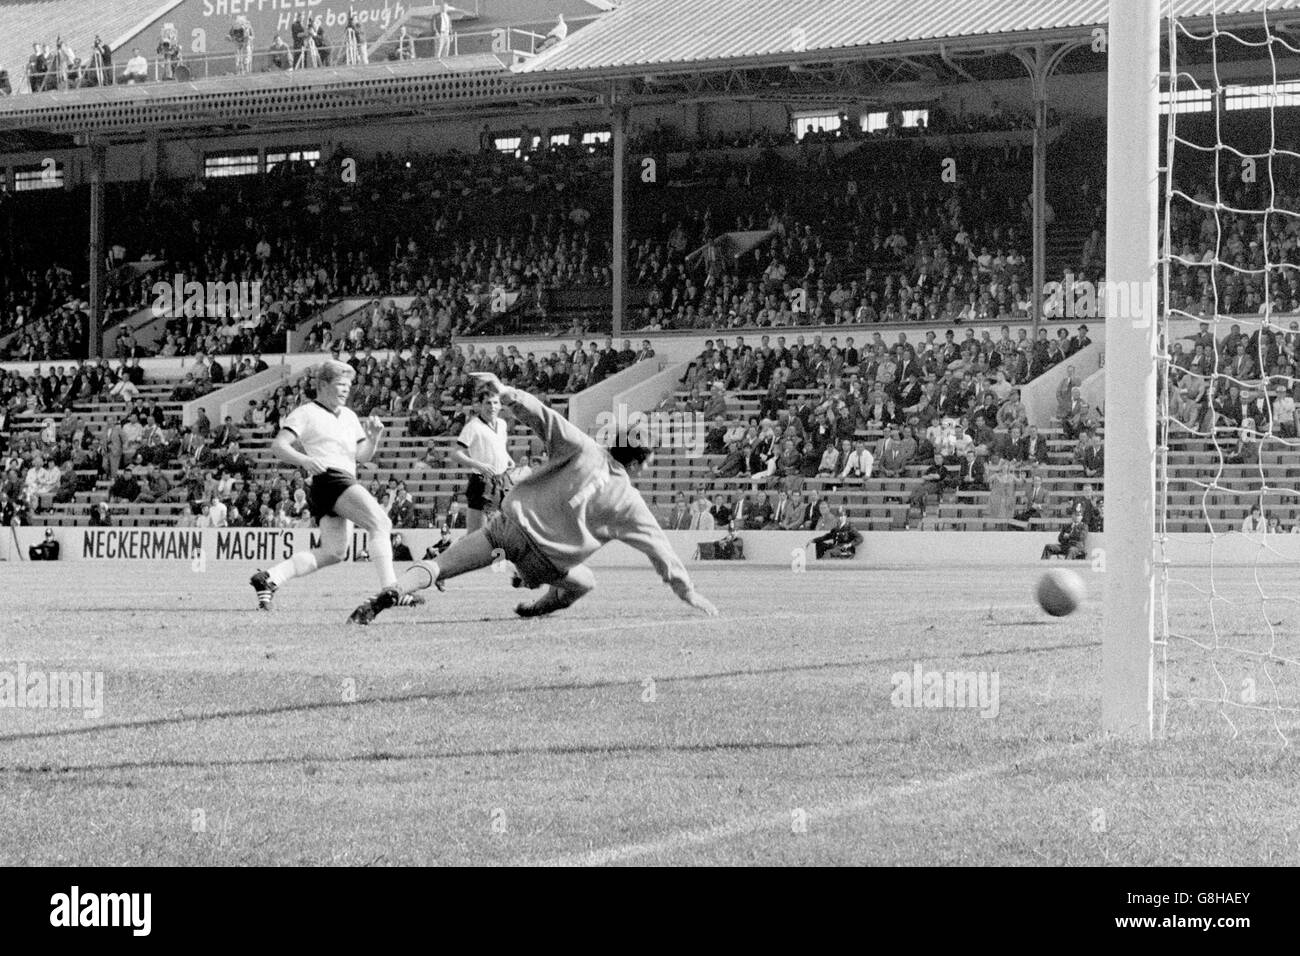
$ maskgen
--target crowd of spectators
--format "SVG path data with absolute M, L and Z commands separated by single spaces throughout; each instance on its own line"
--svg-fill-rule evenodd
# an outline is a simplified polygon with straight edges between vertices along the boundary
M 763 335 L 758 342 L 711 340 L 681 381 L 685 394 L 669 398 L 659 411 L 699 413 L 707 423 L 703 451 L 723 458 L 711 471 L 711 482 L 697 489 L 693 516 L 677 510 L 668 526 L 698 527 L 705 512 L 724 525 L 748 497 L 739 495 L 721 504 L 705 500 L 717 480 L 750 485 L 756 526 L 813 529 L 834 516 L 817 505 L 816 495 L 827 489 L 867 487 L 872 480 L 904 478 L 917 464 L 926 468 L 907 497 L 921 519 L 931 498 L 947 490 L 989 491 L 989 518 L 1022 525 L 1047 507 L 1033 492 L 1042 485 L 1038 468 L 1048 460 L 1047 442 L 1030 423 L 1017 387 L 1090 344 L 1085 325 L 1072 336 L 1059 329 L 1059 338 L 1031 342 L 1023 329 L 1016 338 L 1003 326 L 995 340 L 991 332 L 946 330 L 942 341 L 932 332 L 914 344 L 904 332 L 891 344 L 878 332 L 859 346 L 852 337 L 830 339 Z M 1058 417 L 1066 433 L 1078 441 L 1077 459 L 1083 477 L 1100 478 L 1104 464 L 1095 430 L 1101 418 L 1081 397 L 1079 377 L 1070 366 L 1058 392 Z M 762 392 L 758 414 L 743 422 L 729 415 L 729 392 Z M 810 478 L 819 490 L 807 492 Z
M 26 64 L 27 91 L 33 93 L 154 80 L 196 79 L 225 73 L 248 74 L 256 71 L 291 71 L 311 68 L 365 65 L 370 63 L 372 42 L 366 40 L 366 17 L 350 8 L 336 35 L 327 34 L 324 16 L 295 12 L 289 28 L 290 43 L 278 32 L 261 53 L 257 50 L 258 37 L 246 15 L 233 16 L 225 40 L 233 46 L 233 55 L 219 51 L 198 55 L 204 67 L 196 70 L 194 55 L 186 52 L 174 24 L 166 21 L 160 28 L 152 66 L 139 47 L 118 50 L 118 58 L 125 61 L 116 75 L 112 49 L 97 34 L 84 59 L 60 35 L 53 44 L 36 42 Z M 402 25 L 396 38 L 375 51 L 376 57 L 397 60 L 450 56 L 455 48 L 452 8 L 445 4 L 434 4 L 429 29 L 417 36 Z M 568 32 L 562 17 L 550 36 Z M 0 96 L 12 93 L 12 82 L 0 88 Z M 8 71 L 0 69 L 0 75 L 8 82 Z
M 523 160 L 497 153 L 400 158 L 386 154 L 356 161 L 356 177 L 341 175 L 347 157 L 342 151 L 322 162 L 284 162 L 264 176 L 117 185 L 110 195 L 107 242 L 128 278 L 114 284 L 105 304 L 110 317 L 120 318 L 157 303 L 156 282 L 236 283 L 242 294 L 257 291 L 250 315 L 228 309 L 169 319 L 162 333 L 123 337 L 118 346 L 128 354 L 190 355 L 200 350 L 215 354 L 284 350 L 286 332 L 340 297 L 415 298 L 393 321 L 372 324 L 357 346 L 379 348 L 428 342 L 443 345 L 453 336 L 486 331 L 518 315 L 544 315 L 553 290 L 609 285 L 609 244 L 595 239 L 591 193 L 608 191 L 608 163 L 599 153 L 559 148 Z M 47 360 L 84 355 L 85 315 L 63 304 L 84 291 L 69 271 L 58 285 L 11 265 L 14 275 L 0 290 L 0 334 L 20 332 L 0 348 L 0 358 Z M 152 260 L 163 265 L 136 275 L 127 263 Z M 77 198 L 65 199 L 70 219 Z M 317 338 L 308 347 L 330 347 Z
M 816 153 L 790 160 L 769 153 L 747 167 L 726 163 L 704 187 L 635 230 L 629 251 L 630 282 L 645 295 L 638 322 L 644 328 L 736 328 L 913 321 L 942 322 L 989 322 L 1005 316 L 1025 316 L 1031 308 L 1030 265 L 1021 251 L 1029 246 L 1028 166 L 1016 148 L 954 150 L 959 181 L 941 186 L 936 173 L 946 156 L 922 143 L 908 143 L 887 151 L 853 154 L 836 161 Z
M 631 149 L 658 153 L 757 148 L 766 149 L 797 144 L 908 138 L 935 135 L 1032 130 L 1035 125 L 1033 111 L 1011 108 L 995 100 L 988 111 L 954 114 L 937 107 L 931 107 L 910 126 L 901 107 L 886 109 L 883 125 L 869 130 L 859 121 L 842 112 L 822 123 L 810 123 L 801 137 L 792 129 L 753 128 L 743 131 L 724 131 L 698 136 L 687 136 L 658 120 L 650 127 L 634 130 L 629 139 Z M 1055 110 L 1048 110 L 1048 127 L 1056 127 L 1061 120 Z
M 187 504 L 182 521 L 200 526 L 292 527 L 309 525 L 303 475 L 260 474 L 246 447 L 248 435 L 272 435 L 284 414 L 312 397 L 307 374 L 264 399 L 252 401 L 239 421 L 212 422 L 201 408 L 193 425 L 182 426 L 175 405 L 268 367 L 258 354 L 228 361 L 202 354 L 163 402 L 140 395 L 145 374 L 137 357 L 113 365 L 105 361 L 51 366 L 26 377 L 0 369 L 0 452 L 4 457 L 0 510 L 7 510 L 6 523 L 28 523 L 52 505 L 72 501 L 75 494 L 108 483 L 107 503 Z M 629 339 L 619 349 L 609 337 L 602 343 L 577 341 L 543 357 L 500 346 L 494 349 L 455 346 L 438 355 L 422 346 L 405 357 L 381 359 L 372 354 L 336 353 L 358 371 L 348 404 L 363 417 L 373 414 L 406 419 L 406 434 L 429 438 L 458 435 L 474 395 L 473 371 L 492 371 L 504 381 L 545 395 L 574 392 L 655 354 L 647 340 L 637 350 Z M 386 503 L 398 526 L 464 525 L 463 498 L 420 509 L 399 480 L 378 478 L 377 499 Z M 99 428 L 83 420 L 73 407 L 106 402 L 127 408 Z M 415 468 L 446 468 L 445 448 L 431 442 Z M 38 430 L 12 431 L 14 418 L 32 413 L 49 416 Z M 112 512 L 97 502 L 86 515 L 90 523 L 109 523 Z

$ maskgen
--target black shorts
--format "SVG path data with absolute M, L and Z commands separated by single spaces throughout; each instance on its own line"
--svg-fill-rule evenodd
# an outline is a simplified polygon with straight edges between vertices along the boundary
M 566 572 L 560 570 L 543 554 L 529 535 L 514 519 L 498 510 L 486 522 L 483 529 L 495 552 L 499 550 L 515 567 L 515 573 L 523 586 L 531 589 L 557 582 L 566 576 Z
M 499 478 L 485 478 L 482 474 L 475 473 L 470 476 L 468 482 L 466 490 L 466 504 L 468 509 L 478 511 L 485 511 L 499 508 L 504 495 L 504 482 Z
M 325 517 L 338 517 L 334 510 L 337 500 L 351 487 L 358 483 L 355 478 L 339 470 L 331 469 L 313 477 L 308 495 L 308 507 L 312 517 L 318 521 Z

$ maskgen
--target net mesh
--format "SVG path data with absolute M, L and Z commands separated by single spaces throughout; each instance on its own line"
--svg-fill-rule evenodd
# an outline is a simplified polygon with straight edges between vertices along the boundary
M 1285 65 L 1297 72 L 1298 37 L 1263 11 L 1251 18 L 1179 20 L 1171 0 L 1167 9 L 1167 92 L 1163 96 L 1165 156 L 1162 172 L 1161 337 L 1158 384 L 1156 716 L 1161 736 L 1215 730 L 1254 741 L 1288 744 L 1300 736 L 1300 455 L 1293 404 L 1300 395 L 1300 253 L 1300 86 L 1281 73 Z

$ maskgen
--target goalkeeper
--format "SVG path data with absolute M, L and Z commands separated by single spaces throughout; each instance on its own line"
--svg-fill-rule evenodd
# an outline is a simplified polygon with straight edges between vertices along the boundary
M 547 589 L 535 602 L 518 605 L 516 612 L 523 617 L 537 617 L 568 607 L 595 588 L 594 574 L 583 562 L 610 540 L 619 540 L 643 552 L 680 599 L 710 616 L 718 614 L 711 602 L 695 590 L 684 565 L 672 549 L 653 514 L 628 477 L 643 466 L 651 450 L 622 443 L 608 450 L 528 393 L 504 385 L 492 373 L 472 373 L 512 407 L 517 420 L 532 428 L 546 446 L 549 460 L 514 486 L 483 528 L 461 538 L 436 560 L 423 561 L 407 570 L 395 583 L 355 609 L 349 621 L 366 626 L 382 611 L 397 604 L 403 596 L 464 573 L 487 567 L 502 554 L 515 565 L 515 586 Z

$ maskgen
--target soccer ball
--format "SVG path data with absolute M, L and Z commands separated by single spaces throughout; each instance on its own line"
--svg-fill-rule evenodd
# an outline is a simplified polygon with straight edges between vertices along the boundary
M 1035 592 L 1035 596 L 1040 607 L 1051 616 L 1060 617 L 1073 613 L 1086 598 L 1087 588 L 1082 578 L 1076 572 L 1065 569 L 1052 569 L 1043 574 L 1039 580 Z

